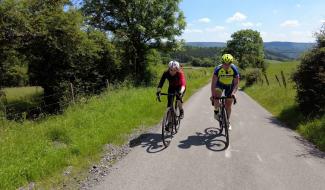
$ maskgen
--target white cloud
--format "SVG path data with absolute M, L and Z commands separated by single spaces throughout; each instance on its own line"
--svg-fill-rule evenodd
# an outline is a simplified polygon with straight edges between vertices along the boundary
M 203 36 L 201 33 L 185 33 L 180 37 L 186 40 L 188 42 L 225 42 L 231 39 L 231 34 L 225 31 L 220 31 L 222 32 L 205 32 Z
M 217 26 L 210 28 L 206 28 L 205 31 L 210 32 L 216 32 L 225 30 L 225 27 L 223 26 Z
M 198 22 L 205 23 L 209 23 L 211 20 L 209 18 L 205 17 L 200 19 L 199 18 Z
M 228 23 L 236 21 L 240 22 L 238 21 L 242 21 L 246 20 L 247 16 L 242 13 L 238 12 L 237 12 L 231 17 L 230 17 L 225 21 Z
M 256 27 L 254 28 L 262 26 L 262 23 L 258 22 L 259 23 L 248 22 L 244 22 L 240 24 L 242 25 L 242 26 L 247 28 L 251 28 Z
M 203 33 L 203 30 L 199 29 L 185 29 L 185 31 L 183 32 L 188 33 Z
M 288 27 L 289 28 L 298 27 L 300 24 L 298 20 L 287 20 L 282 23 L 281 24 L 282 27 Z
M 252 27 L 256 25 L 251 22 L 245 22 L 241 24 L 246 27 Z
M 319 21 L 322 23 L 325 23 L 325 19 L 323 19 Z

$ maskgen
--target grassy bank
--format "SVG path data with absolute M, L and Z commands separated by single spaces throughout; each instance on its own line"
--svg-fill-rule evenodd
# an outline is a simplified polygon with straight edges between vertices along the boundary
M 283 122 L 292 129 L 296 130 L 309 140 L 315 144 L 322 150 L 325 150 L 325 134 L 324 119 L 319 119 L 311 120 L 302 115 L 298 108 L 297 104 L 295 100 L 296 93 L 296 89 L 294 87 L 294 83 L 291 79 L 291 75 L 296 69 L 299 62 L 295 61 L 289 62 L 276 62 L 270 61 L 270 63 L 266 73 L 270 83 L 270 85 L 262 84 L 261 83 L 255 84 L 249 87 L 245 87 L 244 91 L 268 110 L 276 117 Z M 284 74 L 286 79 L 287 85 L 286 89 L 283 85 L 281 78 L 281 70 Z M 275 75 L 279 76 L 281 87 L 275 77 Z M 323 134 L 323 137 L 318 135 Z
M 98 160 L 102 151 L 103 145 L 110 143 L 118 145 L 125 143 L 128 135 L 141 126 L 145 127 L 149 127 L 159 122 L 165 109 L 165 103 L 157 103 L 155 97 L 155 88 L 128 88 L 124 88 L 107 91 L 99 96 L 93 97 L 86 103 L 80 103 L 67 109 L 63 115 L 50 117 L 45 120 L 38 122 L 33 122 L 27 121 L 22 124 L 18 124 L 14 122 L 2 121 L 0 129 L 0 189 L 15 189 L 28 183 L 34 181 L 41 182 L 46 185 L 61 181 L 63 170 L 68 166 L 72 166 L 75 172 L 85 170 L 92 163 Z M 195 70 L 191 69 L 185 70 L 188 84 L 187 98 L 203 85 L 207 83 L 211 76 L 210 70 L 206 69 Z

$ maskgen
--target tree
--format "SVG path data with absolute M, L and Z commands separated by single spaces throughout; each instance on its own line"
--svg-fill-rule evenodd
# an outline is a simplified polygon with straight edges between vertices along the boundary
M 180 35 L 185 26 L 185 21 L 183 13 L 178 6 L 180 0 L 121 0 L 117 1 L 113 0 L 104 0 L 100 1 L 96 0 L 85 0 L 84 5 L 82 9 L 85 15 L 88 16 L 88 24 L 89 24 L 103 31 L 113 34 L 123 48 L 125 60 L 122 69 L 130 71 L 138 84 L 144 80 L 150 80 L 145 78 L 147 70 L 146 67 L 148 66 L 145 58 L 149 49 L 156 48 L 170 48 L 174 46 L 176 42 L 175 36 Z
M 20 52 L 24 43 L 26 31 L 28 31 L 28 23 L 26 18 L 22 7 L 22 3 L 12 0 L 5 0 L 0 3 L 0 86 L 14 86 L 23 85 L 27 83 L 27 73 L 23 71 L 27 66 L 26 56 Z
M 317 46 L 303 56 L 301 63 L 293 77 L 296 84 L 297 92 L 297 101 L 302 112 L 307 115 L 313 117 L 320 116 L 325 113 L 325 96 L 324 92 L 325 86 L 325 25 L 323 25 L 320 32 L 316 33 L 316 38 Z
M 229 53 L 231 54 L 238 60 L 240 68 L 244 69 L 250 66 L 253 67 L 261 68 L 265 69 L 264 60 L 263 40 L 262 39 L 259 32 L 249 29 L 245 29 L 247 30 L 241 30 L 236 32 L 231 35 L 232 39 L 227 42 L 227 46 L 224 51 L 224 53 Z

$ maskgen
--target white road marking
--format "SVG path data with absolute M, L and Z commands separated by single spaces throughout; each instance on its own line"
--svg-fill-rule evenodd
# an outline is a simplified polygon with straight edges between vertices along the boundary
M 262 162 L 263 162 L 262 158 L 261 157 L 257 152 L 256 155 L 259 161 Z
M 230 144 L 227 149 L 225 151 L 225 157 L 227 158 L 231 158 L 232 155 L 231 150 L 232 152 Z

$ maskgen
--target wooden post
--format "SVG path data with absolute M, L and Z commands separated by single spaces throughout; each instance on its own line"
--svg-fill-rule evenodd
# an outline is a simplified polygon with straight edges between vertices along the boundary
M 72 102 L 75 103 L 75 98 L 73 85 L 74 84 L 70 83 L 70 88 L 71 92 Z
M 106 87 L 108 90 L 109 86 L 109 82 L 107 78 L 106 80 Z
M 276 74 L 275 73 L 275 77 L 278 82 L 278 83 L 281 88 L 281 84 Z
M 6 113 L 6 101 L 7 103 L 6 95 L 4 91 L 0 90 L 0 112 L 1 110 L 3 114 L 0 115 L 1 118 L 2 116 L 5 120 L 7 116 Z
M 281 74 L 284 87 L 286 88 L 286 81 L 283 71 L 281 71 Z
M 264 76 L 267 84 L 269 87 L 269 82 L 266 74 L 264 73 L 263 74 Z

